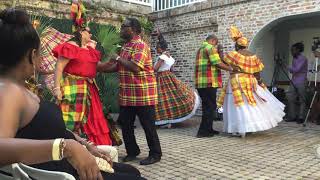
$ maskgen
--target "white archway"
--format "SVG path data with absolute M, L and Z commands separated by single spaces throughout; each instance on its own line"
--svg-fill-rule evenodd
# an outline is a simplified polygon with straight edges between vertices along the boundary
M 268 23 L 256 34 L 250 43 L 249 48 L 252 51 L 258 54 L 263 60 L 265 65 L 265 69 L 262 73 L 262 77 L 266 80 L 267 84 L 270 85 L 274 69 L 275 68 L 274 57 L 275 54 L 280 54 L 286 67 L 291 63 L 290 47 L 293 43 L 301 41 L 305 43 L 305 56 L 310 60 L 309 65 L 310 67 L 312 64 L 313 56 L 311 50 L 312 41 L 312 37 L 320 37 L 320 23 L 318 23 L 320 18 L 320 12 L 314 12 L 312 13 L 308 13 L 296 15 L 287 16 L 279 18 Z M 279 77 L 279 81 L 288 81 L 283 75 Z

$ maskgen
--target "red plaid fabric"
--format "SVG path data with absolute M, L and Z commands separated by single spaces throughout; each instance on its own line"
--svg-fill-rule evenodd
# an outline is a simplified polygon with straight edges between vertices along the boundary
M 176 78 L 172 72 L 168 71 L 158 72 L 157 77 L 159 96 L 159 103 L 155 106 L 156 114 L 156 120 L 157 120 L 156 124 L 164 124 L 160 121 L 172 120 L 181 118 L 186 116 L 192 113 L 195 103 L 195 98 L 194 91 L 189 87 Z
M 145 42 L 143 42 L 140 36 L 135 36 L 132 40 L 124 45 L 121 51 L 120 55 L 122 58 L 132 62 L 141 68 L 141 71 L 137 73 L 132 72 L 126 69 L 124 66 L 120 65 L 118 67 L 120 79 L 120 83 L 119 102 L 120 106 L 143 106 L 156 105 L 158 102 L 158 96 L 156 79 L 154 74 L 151 55 L 150 48 Z

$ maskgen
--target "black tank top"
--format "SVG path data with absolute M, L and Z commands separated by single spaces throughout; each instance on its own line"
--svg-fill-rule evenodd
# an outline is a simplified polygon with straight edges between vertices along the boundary
M 61 110 L 56 104 L 49 102 L 44 101 L 40 101 L 39 109 L 38 111 L 30 123 L 24 127 L 18 130 L 17 135 L 16 133 L 16 138 L 21 138 L 32 139 L 43 140 L 54 139 L 59 138 L 74 139 L 74 137 L 72 133 L 66 130 L 66 127 L 64 123 Z
M 62 113 L 61 109 L 57 105 L 53 103 L 44 101 L 40 101 L 39 109 L 35 116 L 29 124 L 19 130 L 16 135 L 16 138 L 34 139 L 39 140 L 46 140 L 60 138 L 71 139 L 75 139 L 74 135 L 69 131 L 67 131 L 66 127 L 63 120 Z M 68 163 L 66 159 L 59 161 L 52 161 L 45 163 L 30 165 L 33 167 L 51 171 L 60 171 L 68 173 L 76 177 L 77 173 L 75 169 Z

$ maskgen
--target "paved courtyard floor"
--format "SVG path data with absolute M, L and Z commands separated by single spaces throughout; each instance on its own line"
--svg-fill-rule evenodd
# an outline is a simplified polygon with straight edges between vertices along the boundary
M 142 128 L 138 125 L 135 132 L 139 146 L 140 144 L 141 153 L 138 160 L 129 163 L 140 169 L 143 176 L 150 180 L 157 179 L 170 179 L 174 180 L 187 179 L 248 179 L 320 179 L 320 159 L 316 157 L 316 148 L 320 143 L 320 127 L 310 124 L 305 128 L 295 123 L 289 123 L 283 122 L 277 127 L 268 131 L 248 135 L 246 138 L 234 137 L 224 134 L 219 135 L 209 138 L 196 138 L 195 136 L 200 121 L 200 117 L 195 117 L 185 122 L 177 125 L 171 129 L 158 129 L 163 152 L 162 162 L 147 166 L 140 166 L 138 161 L 148 156 L 148 148 Z M 124 145 L 119 147 L 119 154 L 120 158 L 126 156 Z M 216 130 L 222 130 L 222 121 L 215 121 L 214 126 Z

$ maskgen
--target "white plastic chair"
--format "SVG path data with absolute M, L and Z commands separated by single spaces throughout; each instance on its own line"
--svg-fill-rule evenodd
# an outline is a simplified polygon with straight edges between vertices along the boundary
M 75 180 L 75 178 L 71 175 L 67 173 L 55 171 L 51 171 L 43 170 L 31 167 L 21 163 L 15 163 L 7 166 L 1 167 L 0 168 L 0 180 L 31 180 L 30 176 L 34 179 L 45 180 Z M 109 153 L 111 156 L 113 162 L 118 162 L 118 153 L 117 148 L 110 146 L 103 145 L 99 146 L 96 146 L 100 149 Z M 12 175 L 12 176 L 1 173 L 1 171 Z
M 35 168 L 25 165 L 21 163 L 16 163 L 3 167 L 1 167 L 0 170 L 4 172 L 12 175 L 12 176 L 4 174 L 0 172 L 0 179 L 7 180 L 31 180 L 30 176 L 34 179 L 57 180 L 75 180 L 75 178 L 71 175 L 67 173 L 54 171 L 48 171 Z

